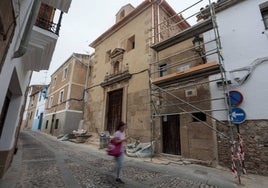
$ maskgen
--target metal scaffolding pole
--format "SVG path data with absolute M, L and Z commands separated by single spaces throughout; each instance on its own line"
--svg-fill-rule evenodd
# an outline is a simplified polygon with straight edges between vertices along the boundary
M 202 18 L 200 22 L 190 27 L 196 30 L 191 31 L 189 27 L 187 30 L 190 33 L 188 39 L 186 31 L 179 31 L 173 35 L 181 35 L 184 40 L 171 37 L 164 39 L 165 32 L 169 32 L 173 28 L 193 17 L 198 15 L 202 17 L 202 11 L 200 11 L 184 18 L 179 22 L 174 24 L 170 23 L 175 16 L 181 16 L 187 10 L 195 6 L 205 0 L 201 0 L 173 16 L 162 21 L 160 20 L 158 24 L 153 25 L 151 35 L 149 36 L 150 60 L 150 67 L 148 71 L 149 77 L 150 99 L 150 118 L 151 140 L 151 144 L 154 140 L 155 130 L 155 118 L 159 118 L 164 116 L 173 115 L 189 114 L 193 117 L 193 112 L 202 112 L 212 120 L 217 123 L 215 128 L 214 126 L 195 117 L 201 124 L 212 130 L 217 134 L 228 140 L 231 144 L 235 144 L 234 126 L 229 117 L 230 106 L 228 101 L 229 99 L 228 82 L 224 65 L 224 61 L 222 53 L 222 49 L 215 11 L 215 4 L 208 0 L 209 5 L 206 6 L 206 15 Z M 179 79 L 173 82 L 167 82 L 163 81 L 160 85 L 154 83 L 154 79 L 161 77 L 161 73 L 164 71 L 169 72 L 176 70 L 180 66 L 186 65 L 190 63 L 195 62 L 201 58 L 205 65 L 207 58 L 216 56 L 219 67 L 219 72 L 212 72 L 199 77 L 179 80 Z M 191 101 L 187 101 L 176 95 L 176 91 L 186 88 L 196 87 L 204 84 L 211 85 L 212 83 L 219 87 L 218 84 L 222 87 L 222 97 L 213 98 L 209 95 L 207 99 L 202 98 L 199 100 Z M 177 44 L 186 40 L 189 40 L 193 37 L 199 37 L 199 35 L 203 35 L 207 31 L 212 31 L 211 38 L 201 45 L 214 46 L 209 49 L 206 49 L 205 53 L 199 51 L 199 53 L 194 56 L 187 56 L 183 55 L 195 50 L 195 46 L 191 47 L 186 47 L 165 56 L 161 55 L 161 59 L 159 54 L 161 50 Z M 217 125 L 221 125 L 226 126 L 226 123 L 214 117 L 213 112 L 226 112 L 229 132 L 230 135 L 227 135 L 217 129 Z M 197 106 L 201 103 L 211 103 L 214 101 L 223 101 L 224 107 L 219 109 L 203 109 Z M 166 112 L 165 110 L 171 108 L 176 108 L 178 111 Z M 204 29 L 201 29 L 197 26 L 202 25 L 202 19 L 204 19 Z M 156 49 L 162 42 L 164 43 L 162 48 Z M 218 74 L 221 76 L 212 78 L 209 76 Z M 159 65 L 162 65 L 165 64 L 165 69 L 159 68 Z M 163 105 L 160 101 L 160 99 L 166 101 Z M 184 57 L 180 59 L 175 59 L 179 56 Z M 238 171 L 239 184 L 240 182 L 240 175 Z M 159 40 L 160 35 L 163 37 Z M 172 101 L 168 100 L 172 97 Z M 174 102 L 175 99 L 179 102 Z

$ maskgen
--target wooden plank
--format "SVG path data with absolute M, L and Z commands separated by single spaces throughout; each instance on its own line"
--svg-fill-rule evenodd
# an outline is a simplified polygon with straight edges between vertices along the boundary
M 213 74 L 216 70 L 217 73 L 219 70 L 220 72 L 219 65 L 216 61 L 212 61 L 214 62 L 211 62 L 192 67 L 183 71 L 173 73 L 160 77 L 153 79 L 152 82 L 153 84 L 157 84 L 172 80 L 177 79 L 179 79 L 181 77 L 188 77 L 186 76 L 191 75 L 195 74 L 200 73 L 200 75 L 204 72 L 208 73 L 208 71 L 213 70 Z M 218 69 L 218 71 L 217 71 L 216 69 Z
M 152 48 L 158 52 L 174 45 L 201 34 L 212 29 L 213 29 L 212 19 L 210 18 L 202 21 L 201 21 L 193 26 L 188 28 L 189 29 L 184 30 L 169 38 L 157 43 L 152 45 L 151 48 Z

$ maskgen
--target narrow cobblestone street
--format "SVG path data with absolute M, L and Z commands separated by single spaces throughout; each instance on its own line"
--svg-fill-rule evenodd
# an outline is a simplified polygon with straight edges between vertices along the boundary
M 197 169 L 193 171 L 190 165 L 167 165 L 144 162 L 131 158 L 126 157 L 123 170 L 123 179 L 126 184 L 119 184 L 115 182 L 114 165 L 113 158 L 109 156 L 102 150 L 83 144 L 78 144 L 67 141 L 60 141 L 53 137 L 40 132 L 26 131 L 21 132 L 18 146 L 19 150 L 15 156 L 12 165 L 7 174 L 0 182 L 0 188 L 55 188 L 59 187 L 66 188 L 90 188 L 121 187 L 133 187 L 173 188 L 177 187 L 186 188 L 195 188 L 238 187 L 235 183 L 228 179 L 212 177 L 205 171 Z

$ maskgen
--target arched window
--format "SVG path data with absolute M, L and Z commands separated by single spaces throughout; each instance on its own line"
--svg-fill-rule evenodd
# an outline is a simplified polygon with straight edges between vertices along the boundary
M 114 74 L 120 73 L 119 72 L 119 61 L 116 61 L 114 64 L 113 68 Z

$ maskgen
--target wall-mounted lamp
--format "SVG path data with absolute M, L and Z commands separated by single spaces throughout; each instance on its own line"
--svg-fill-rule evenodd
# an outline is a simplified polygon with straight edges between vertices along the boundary
M 197 52 L 202 59 L 203 63 L 206 63 L 207 62 L 204 50 L 204 40 L 202 36 L 201 38 L 198 34 L 197 36 L 195 36 L 192 42 L 194 46 L 194 50 Z
M 197 52 L 201 52 L 203 49 L 203 41 L 204 41 L 202 37 L 196 36 L 195 37 L 192 42 L 194 46 L 194 48 Z

